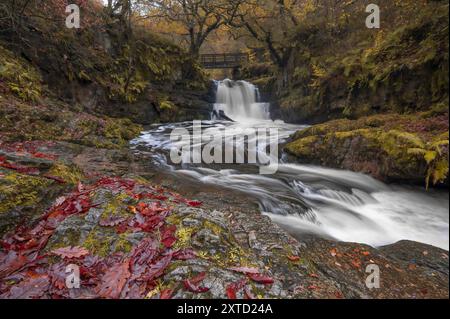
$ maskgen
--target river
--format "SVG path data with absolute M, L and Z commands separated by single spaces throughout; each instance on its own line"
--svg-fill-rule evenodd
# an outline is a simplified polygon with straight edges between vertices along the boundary
M 269 104 L 261 102 L 257 88 L 246 82 L 225 80 L 217 83 L 217 100 L 211 120 L 198 123 L 188 122 L 152 125 L 131 143 L 135 151 L 144 149 L 150 152 L 154 166 L 163 171 L 168 171 L 180 178 L 187 178 L 197 183 L 219 186 L 246 194 L 258 203 L 261 213 L 268 215 L 272 220 L 293 235 L 313 234 L 341 241 L 364 243 L 375 247 L 389 244 L 406 239 L 429 244 L 449 250 L 449 195 L 447 191 L 434 190 L 426 191 L 419 187 L 400 185 L 387 185 L 366 175 L 353 172 L 309 165 L 289 163 L 284 155 L 268 153 L 268 144 L 283 143 L 293 133 L 306 126 L 289 124 L 279 121 L 270 121 Z M 209 144 L 235 145 L 247 155 L 252 140 L 233 140 L 233 136 L 252 131 L 274 129 L 279 133 L 275 136 L 267 136 L 267 143 L 256 143 L 259 162 L 254 163 L 228 164 L 209 163 L 192 163 L 193 154 Z M 202 138 L 196 141 L 172 140 L 170 135 L 177 129 L 192 133 L 199 128 L 201 124 Z M 185 157 L 181 158 L 181 163 L 174 163 L 170 155 L 174 149 L 181 149 L 186 145 L 191 150 L 190 158 Z M 277 171 L 272 174 L 261 174 L 261 165 L 272 160 L 277 162 Z M 219 114 L 225 114 L 231 121 L 221 119 Z M 216 141 L 212 141 L 213 137 L 219 137 Z

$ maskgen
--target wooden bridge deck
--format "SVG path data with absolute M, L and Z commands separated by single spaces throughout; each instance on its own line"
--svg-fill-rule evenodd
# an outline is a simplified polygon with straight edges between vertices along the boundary
M 200 62 L 203 67 L 207 69 L 216 69 L 233 68 L 237 67 L 241 65 L 249 60 L 248 54 L 242 53 L 226 53 L 224 54 L 204 54 L 200 55 Z

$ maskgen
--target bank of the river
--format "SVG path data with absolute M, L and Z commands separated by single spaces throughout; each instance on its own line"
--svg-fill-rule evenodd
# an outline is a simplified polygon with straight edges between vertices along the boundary
M 357 120 L 344 119 L 331 121 L 309 127 L 294 134 L 284 148 L 288 153 L 292 155 L 291 160 L 303 163 L 314 164 L 365 173 L 383 181 L 392 182 L 401 182 L 422 185 L 427 187 L 448 185 L 448 106 L 440 104 L 430 111 L 405 115 L 395 113 L 363 117 Z
M 398 243 L 378 250 L 362 244 L 342 243 L 311 236 L 295 239 L 261 213 L 256 203 L 243 194 L 189 180 L 184 181 L 152 167 L 149 152 L 133 153 L 128 148 L 128 141 L 138 135 L 143 128 L 127 119 L 120 120 L 104 116 L 89 114 L 73 106 L 49 97 L 41 97 L 38 103 L 24 100 L 4 88 L 1 99 L 0 146 L 0 228 L 2 238 L 0 256 L 0 289 L 2 298 L 92 297 L 175 298 L 244 298 L 448 298 L 448 252 L 439 248 L 412 242 Z M 82 266 L 82 290 L 66 289 L 63 278 L 66 265 L 75 263 Z M 382 275 L 380 289 L 368 289 L 365 283 L 369 263 L 379 265 Z M 108 288 L 111 280 L 118 280 L 113 288 Z
M 145 154 L 135 155 L 125 149 L 108 149 L 56 141 L 31 141 L 16 144 L 3 143 L 0 172 L 2 196 L 1 214 L 2 246 L 0 258 L 1 296 L 5 298 L 17 297 L 28 298 L 60 297 L 87 298 L 95 297 L 172 298 L 235 298 L 387 298 L 448 298 L 448 252 L 434 247 L 412 242 L 404 242 L 376 249 L 361 244 L 341 243 L 313 237 L 296 240 L 260 213 L 255 204 L 249 203 L 247 197 L 224 189 L 183 182 L 153 168 Z M 83 266 L 82 290 L 69 290 L 62 284 L 61 273 L 70 262 Z M 381 289 L 368 289 L 364 283 L 368 275 L 365 271 L 368 264 L 378 264 L 381 270 Z M 112 274 L 107 267 L 115 270 L 118 282 L 110 289 L 104 288 Z M 137 267 L 137 255 L 146 260 L 146 264 Z M 74 251 L 62 253 L 58 248 L 76 247 Z M 36 285 L 31 291 L 26 289 L 29 285 Z M 145 275 L 150 276 L 148 281 L 142 281 Z

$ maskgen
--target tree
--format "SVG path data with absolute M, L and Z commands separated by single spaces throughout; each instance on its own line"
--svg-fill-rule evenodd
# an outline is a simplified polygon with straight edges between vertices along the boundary
M 299 14 L 301 5 L 300 1 L 294 0 L 252 0 L 246 2 L 240 9 L 236 18 L 231 23 L 232 26 L 238 29 L 236 37 L 251 37 L 267 49 L 274 64 L 281 68 L 285 67 L 291 55 L 292 50 L 294 46 L 291 40 L 292 35 L 299 23 L 300 16 Z
M 138 1 L 140 14 L 145 7 L 146 12 L 145 17 L 155 19 L 161 19 L 169 23 L 172 28 L 180 31 L 181 35 L 187 37 L 188 44 L 190 53 L 194 56 L 198 56 L 200 49 L 208 37 L 212 32 L 217 30 L 223 26 L 231 23 L 236 17 L 240 7 L 246 0 L 155 0 L 153 1 L 145 0 Z

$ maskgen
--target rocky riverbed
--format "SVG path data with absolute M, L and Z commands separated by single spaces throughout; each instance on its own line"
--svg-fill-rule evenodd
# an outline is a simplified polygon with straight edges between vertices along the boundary
M 144 155 L 131 154 L 127 149 L 102 149 L 65 142 L 34 141 L 21 143 L 2 143 L 0 160 L 1 222 L 2 247 L 0 256 L 1 298 L 95 298 L 389 298 L 448 298 L 448 252 L 431 246 L 406 241 L 376 249 L 365 245 L 332 241 L 310 236 L 296 240 L 273 223 L 242 195 L 224 189 L 179 184 L 172 178 L 151 168 Z M 64 283 L 65 268 L 69 263 L 81 266 L 81 289 L 67 289 Z M 366 285 L 366 266 L 373 263 L 380 268 L 380 289 L 369 289 Z

